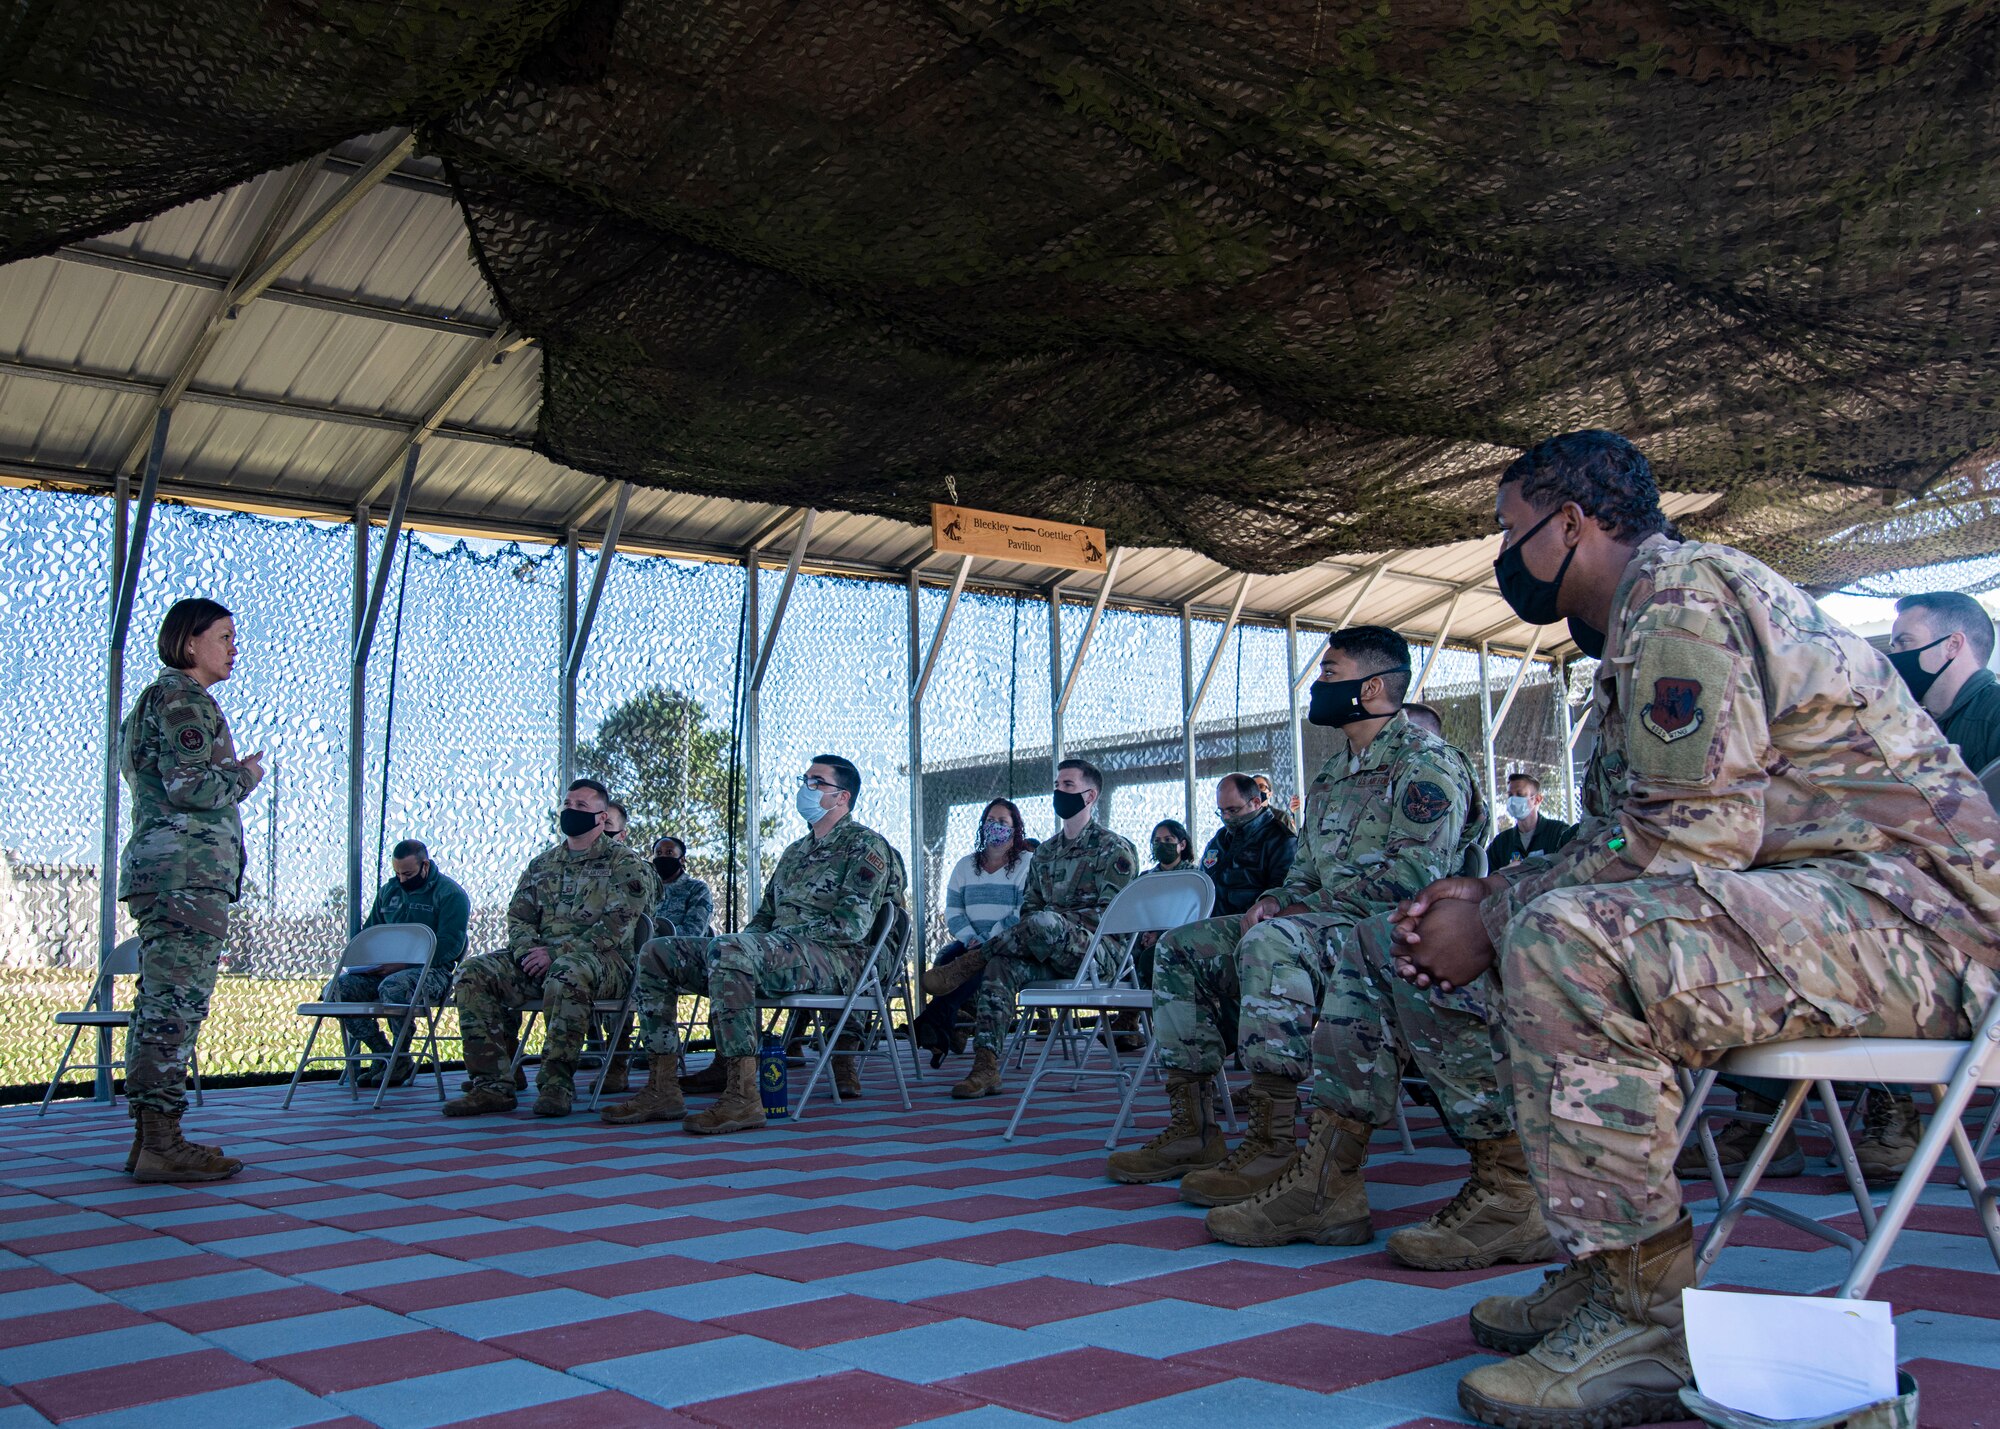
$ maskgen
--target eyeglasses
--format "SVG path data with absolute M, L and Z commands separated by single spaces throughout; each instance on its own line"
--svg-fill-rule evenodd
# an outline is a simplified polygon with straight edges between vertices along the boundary
M 807 774 L 801 776 L 801 786 L 822 793 L 838 792 L 839 786 L 820 777 Z

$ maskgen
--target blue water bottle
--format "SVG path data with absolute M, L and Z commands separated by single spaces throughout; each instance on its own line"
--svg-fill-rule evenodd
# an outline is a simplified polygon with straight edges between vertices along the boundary
M 759 1057 L 759 1086 L 763 1108 L 768 1121 L 787 1119 L 789 1087 L 784 1045 L 781 1039 L 771 1035 L 764 1040 Z

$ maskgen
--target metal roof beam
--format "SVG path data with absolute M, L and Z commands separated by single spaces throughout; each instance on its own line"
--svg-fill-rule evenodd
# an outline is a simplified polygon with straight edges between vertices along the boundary
M 328 422 L 406 434 L 410 431 L 411 419 L 269 397 L 251 396 L 192 386 L 182 394 L 181 401 L 247 411 L 262 415 Z M 17 376 L 128 395 L 158 399 L 164 388 L 159 382 L 117 374 L 61 368 L 15 359 L 0 358 L 0 377 Z M 433 433 L 437 438 L 530 450 L 531 440 L 524 435 L 461 426 L 439 425 Z
M 368 319 L 394 325 L 472 338 L 489 338 L 497 329 L 494 325 L 451 316 L 445 313 L 392 307 L 370 299 L 312 288 L 271 286 L 262 294 L 261 301 Z M 232 282 L 229 275 L 182 268 L 151 258 L 72 245 L 49 255 L 54 260 L 133 277 L 214 292 L 225 292 Z
M 480 346 L 441 387 L 441 394 L 434 396 L 425 415 L 407 434 L 407 445 L 414 450 L 437 432 L 447 414 L 481 377 L 489 365 L 500 362 L 507 353 L 519 345 L 504 327 Z M 363 504 L 372 504 L 396 478 L 397 460 L 392 458 L 366 486 L 360 499 Z M 621 486 L 621 512 L 623 494 L 628 489 Z

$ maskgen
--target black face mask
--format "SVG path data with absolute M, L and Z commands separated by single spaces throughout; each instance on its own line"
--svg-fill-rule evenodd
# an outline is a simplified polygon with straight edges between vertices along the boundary
M 1080 793 L 1057 790 L 1052 793 L 1053 808 L 1059 819 L 1066 821 L 1082 811 L 1086 805 L 1085 795 Z
M 1155 863 L 1169 866 L 1179 858 L 1179 845 L 1171 839 L 1154 840 L 1152 847 Z
M 1561 512 L 1559 507 L 1512 544 L 1501 551 L 1494 563 L 1495 579 L 1502 597 L 1520 619 L 1533 625 L 1549 625 L 1560 619 L 1557 604 L 1562 581 L 1577 548 L 1571 547 L 1567 552 L 1554 580 L 1542 580 L 1529 571 L 1521 552 L 1530 539 Z
M 426 870 L 412 879 L 398 879 L 399 886 L 405 891 L 413 893 L 422 889 L 428 881 L 429 872 Z
M 1568 622 L 1568 627 L 1571 638 L 1584 656 L 1593 659 L 1601 658 L 1607 639 L 1606 633 L 1572 616 Z
M 1352 723 L 1385 716 L 1365 709 L 1359 695 L 1363 686 L 1377 674 L 1358 679 L 1336 681 L 1320 680 L 1311 685 L 1307 719 L 1310 724 L 1322 727 L 1343 727 Z M 1376 674 L 1408 673 L 1410 667 L 1402 666 Z
M 560 810 L 559 825 L 564 837 L 571 838 L 581 837 L 597 827 L 602 815 L 595 812 L 570 808 Z
M 663 882 L 672 882 L 682 874 L 684 864 L 681 858 L 662 856 L 653 859 L 652 863 Z
M 1889 653 L 1888 659 L 1909 688 L 1915 699 L 1921 702 L 1943 671 L 1930 672 L 1923 669 L 1920 662 L 1921 654 L 1952 638 L 1949 634 L 1922 647 Z

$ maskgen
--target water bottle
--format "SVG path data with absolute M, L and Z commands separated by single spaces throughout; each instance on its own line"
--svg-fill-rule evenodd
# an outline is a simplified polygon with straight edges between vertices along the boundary
M 759 1086 L 762 1104 L 767 1120 L 771 1121 L 787 1119 L 789 1087 L 784 1044 L 780 1038 L 773 1036 L 764 1039 L 759 1057 Z

